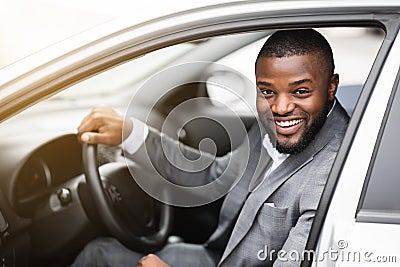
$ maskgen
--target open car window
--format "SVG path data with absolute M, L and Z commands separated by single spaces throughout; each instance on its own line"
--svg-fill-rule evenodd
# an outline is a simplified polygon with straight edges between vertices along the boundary
M 170 77 L 170 79 L 180 79 L 184 82 L 189 79 L 190 75 L 203 79 L 206 83 L 190 89 L 191 93 L 186 92 L 187 98 L 199 96 L 209 96 L 214 103 L 218 106 L 217 102 L 228 105 L 235 109 L 241 110 L 241 106 L 234 100 L 239 96 L 245 98 L 249 104 L 253 104 L 255 95 L 245 88 L 246 83 L 241 80 L 245 77 L 249 81 L 254 83 L 254 63 L 259 49 L 273 30 L 265 32 L 254 32 L 206 38 L 196 41 L 178 44 L 157 50 L 98 74 L 59 93 L 43 103 L 43 105 L 62 102 L 66 105 L 56 105 L 60 108 L 71 106 L 75 108 L 87 108 L 99 105 L 108 105 L 115 106 L 123 112 L 134 95 L 147 80 L 164 69 L 177 65 L 195 61 L 213 62 L 219 65 L 226 66 L 238 72 L 243 77 L 240 77 L 233 72 L 217 70 L 213 67 L 200 69 L 190 74 L 183 73 L 180 77 Z M 331 44 L 333 50 L 335 62 L 335 72 L 340 74 L 340 81 L 337 96 L 340 102 L 345 108 L 349 115 L 351 115 L 363 86 L 367 78 L 383 39 L 385 33 L 378 28 L 346 27 L 334 27 L 332 28 L 317 28 Z M 148 92 L 145 99 L 137 99 L 137 116 L 143 120 L 140 109 L 156 101 L 157 92 L 164 90 L 162 84 L 157 88 Z M 227 91 L 214 86 L 215 82 L 226 85 Z M 181 94 L 181 90 L 177 90 L 177 94 Z M 178 101 L 171 105 L 177 105 Z M 363 49 L 359 49 L 362 45 Z

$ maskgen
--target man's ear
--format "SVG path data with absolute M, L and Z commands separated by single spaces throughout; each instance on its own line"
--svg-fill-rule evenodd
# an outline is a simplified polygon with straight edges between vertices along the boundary
M 328 95 L 329 101 L 333 101 L 335 97 L 337 90 L 337 89 L 339 82 L 339 75 L 337 74 L 333 74 L 331 78 L 328 91 Z

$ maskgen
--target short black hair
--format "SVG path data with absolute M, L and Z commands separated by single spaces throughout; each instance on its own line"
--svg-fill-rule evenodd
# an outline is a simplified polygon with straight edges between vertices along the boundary
M 320 53 L 322 59 L 325 61 L 328 72 L 330 75 L 334 73 L 334 68 L 335 68 L 332 50 L 327 40 L 320 33 L 313 29 L 298 29 L 294 30 L 283 30 L 277 31 L 270 36 L 264 44 L 257 56 L 256 65 L 260 57 L 279 57 L 298 56 L 313 53 Z

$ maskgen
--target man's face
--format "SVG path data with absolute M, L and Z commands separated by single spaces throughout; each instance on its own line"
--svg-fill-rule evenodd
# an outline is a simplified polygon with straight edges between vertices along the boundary
M 284 153 L 293 154 L 301 152 L 312 140 L 324 123 L 333 101 L 338 83 L 338 75 L 329 75 L 327 70 L 319 53 L 311 53 L 299 56 L 277 57 L 263 57 L 259 59 L 256 65 L 256 82 L 259 89 L 257 101 L 257 109 L 261 118 L 265 116 L 269 105 L 273 117 L 276 135 L 277 148 L 279 152 Z M 264 101 L 267 100 L 268 106 Z

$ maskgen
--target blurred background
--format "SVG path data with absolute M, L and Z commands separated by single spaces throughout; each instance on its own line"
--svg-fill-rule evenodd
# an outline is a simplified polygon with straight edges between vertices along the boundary
M 0 68 L 12 63 L 50 45 L 65 39 L 117 17 L 126 16 L 146 17 L 146 14 L 161 15 L 176 11 L 208 4 L 214 4 L 226 2 L 228 0 L 192 0 L 188 1 L 174 0 L 163 1 L 159 0 L 150 1 L 118 0 L 109 1 L 97 0 L 0 0 Z

